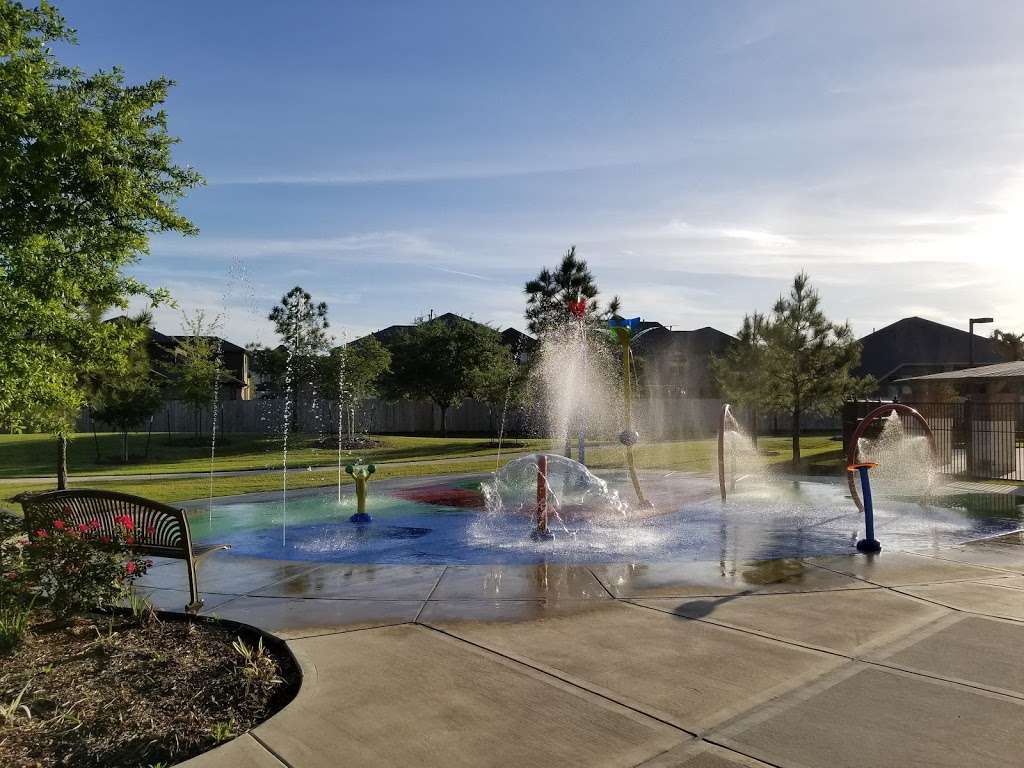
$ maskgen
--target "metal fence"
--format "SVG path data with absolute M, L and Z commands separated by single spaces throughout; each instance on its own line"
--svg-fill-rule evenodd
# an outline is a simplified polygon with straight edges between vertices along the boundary
M 964 478 L 1024 481 L 1024 402 L 994 402 L 967 399 L 953 402 L 907 402 L 925 417 L 934 434 L 939 470 L 943 474 Z M 885 403 L 860 401 L 848 404 L 844 410 L 844 444 L 848 445 L 853 429 L 872 409 Z M 902 416 L 901 421 L 906 433 L 912 436 L 924 436 L 924 429 L 914 420 Z M 882 423 L 870 427 L 866 437 L 873 437 L 882 429 Z

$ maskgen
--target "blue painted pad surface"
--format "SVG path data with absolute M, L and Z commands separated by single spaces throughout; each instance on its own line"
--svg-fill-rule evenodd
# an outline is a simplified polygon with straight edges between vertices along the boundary
M 489 515 L 474 509 L 445 507 L 397 498 L 378 486 L 367 503 L 372 523 L 355 525 L 348 521 L 355 508 L 351 498 L 339 505 L 332 494 L 291 499 L 284 510 L 280 501 L 230 504 L 214 508 L 212 528 L 205 511 L 195 512 L 190 519 L 196 540 L 232 544 L 231 555 L 291 560 L 362 563 L 470 564 L 515 563 L 595 563 L 787 558 L 855 552 L 855 542 L 863 536 L 863 521 L 843 487 L 832 483 L 784 482 L 741 489 L 724 505 L 716 499 L 683 503 L 651 516 L 606 517 L 599 521 L 551 522 L 554 541 L 534 541 L 529 537 L 533 526 L 528 515 Z M 1024 514 L 1014 497 L 949 497 L 929 503 L 875 499 L 875 535 L 887 550 L 923 550 L 1020 529 Z

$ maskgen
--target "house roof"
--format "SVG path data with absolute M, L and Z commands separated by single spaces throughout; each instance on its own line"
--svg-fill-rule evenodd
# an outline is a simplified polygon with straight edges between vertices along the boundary
M 536 346 L 537 340 L 513 327 L 510 327 L 501 332 L 502 343 L 508 347 L 517 348 L 522 351 L 530 351 Z
M 398 324 L 389 326 L 353 340 L 349 344 L 355 344 L 368 337 L 376 338 L 382 344 L 387 346 L 397 340 L 399 336 L 415 327 L 413 324 Z M 514 328 L 509 328 L 501 332 L 503 343 L 511 346 L 522 336 L 524 349 L 529 349 L 529 345 L 535 344 L 536 340 Z M 463 317 L 454 313 L 447 312 L 425 321 L 429 323 L 442 323 L 450 325 L 456 322 L 467 322 L 478 326 L 491 327 L 472 319 Z
M 862 351 L 861 362 L 855 372 L 859 375 L 869 374 L 882 381 L 891 379 L 898 375 L 899 371 L 909 366 L 956 367 L 968 367 L 970 358 L 970 335 L 967 331 L 915 316 L 902 319 L 861 338 Z M 1004 361 L 996 345 L 987 338 L 976 334 L 974 340 L 974 358 L 976 363 L 996 363 Z
M 220 337 L 214 336 L 203 336 L 202 338 L 210 339 L 215 341 L 219 341 L 221 352 L 244 353 L 248 351 L 240 346 Z M 165 337 L 177 343 L 193 337 L 189 334 L 187 335 L 173 335 Z
M 728 348 L 736 339 L 732 336 L 710 326 L 692 330 L 672 330 L 658 323 L 642 323 L 648 327 L 636 337 L 635 348 L 638 353 L 656 353 L 668 348 L 683 349 L 692 354 L 702 355 L 721 352 Z
M 164 346 L 173 345 L 178 343 L 182 340 L 191 337 L 191 335 L 168 335 L 160 332 L 153 328 L 149 328 L 149 342 Z M 244 348 L 221 337 L 213 336 L 203 336 L 206 338 L 220 341 L 222 352 L 247 352 Z M 105 320 L 106 323 L 121 324 L 129 322 L 135 322 L 130 318 L 124 315 L 120 315 Z
M 906 378 L 898 381 L 953 381 L 960 382 L 1005 379 L 1024 379 L 1024 361 L 1014 361 L 933 374 Z

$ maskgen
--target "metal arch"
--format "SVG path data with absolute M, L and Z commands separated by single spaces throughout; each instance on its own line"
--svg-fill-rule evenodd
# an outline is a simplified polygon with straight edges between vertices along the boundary
M 727 423 L 727 419 L 730 414 L 731 408 L 730 404 L 724 403 L 721 410 L 718 437 L 718 472 L 721 498 L 723 502 L 727 499 L 726 481 L 725 472 L 725 432 Z
M 876 420 L 893 412 L 908 416 L 916 421 L 923 429 L 928 439 L 933 458 L 938 459 L 938 450 L 933 431 L 925 418 L 913 407 L 900 403 L 889 403 L 877 407 L 861 420 L 855 429 L 847 447 L 847 474 L 848 486 L 852 497 L 859 511 L 864 514 L 864 504 L 856 487 L 855 478 L 855 472 L 848 468 L 857 464 L 857 449 L 860 440 L 869 426 Z

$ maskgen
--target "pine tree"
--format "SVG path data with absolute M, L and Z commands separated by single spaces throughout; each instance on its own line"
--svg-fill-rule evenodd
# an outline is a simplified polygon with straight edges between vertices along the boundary
M 803 416 L 808 413 L 833 412 L 846 399 L 865 394 L 875 386 L 872 377 L 857 378 L 850 372 L 859 363 L 861 348 L 848 323 L 839 324 L 831 322 L 822 310 L 820 298 L 806 273 L 802 272 L 795 277 L 788 295 L 780 297 L 767 317 L 758 313 L 745 317 L 734 348 L 712 365 L 726 396 L 740 404 L 755 408 L 778 408 L 790 413 L 793 463 L 798 467 L 800 460 L 800 436 Z
M 294 400 L 294 418 L 292 422 L 295 432 L 300 430 L 301 409 L 300 403 L 306 395 L 314 397 L 322 357 L 329 352 L 330 338 L 327 333 L 327 304 L 323 302 L 314 303 L 310 294 L 297 285 L 281 298 L 281 303 L 273 308 L 269 315 L 285 349 L 287 373 Z
M 748 408 L 752 413 L 753 434 L 756 438 L 758 411 L 772 404 L 771 390 L 765 374 L 766 346 L 765 330 L 767 326 L 765 316 L 758 311 L 744 317 L 743 324 L 736 336 L 736 341 L 722 357 L 712 357 L 711 368 L 726 399 L 733 404 Z
M 539 337 L 563 323 L 568 316 L 569 302 L 586 301 L 586 317 L 594 319 L 605 319 L 619 311 L 619 297 L 614 297 L 602 313 L 597 298 L 600 292 L 586 261 L 576 257 L 575 246 L 571 246 L 554 272 L 547 268 L 542 269 L 538 276 L 526 283 L 527 304 L 525 314 L 530 332 Z

